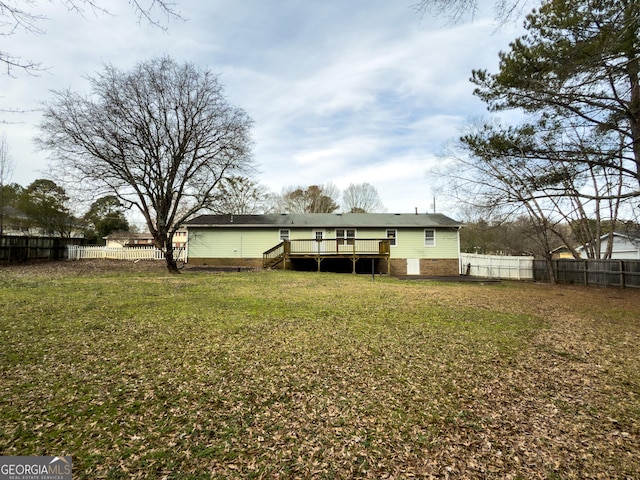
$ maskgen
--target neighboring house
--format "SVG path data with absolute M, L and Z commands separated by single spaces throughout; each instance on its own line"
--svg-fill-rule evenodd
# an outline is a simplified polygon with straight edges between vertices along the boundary
M 552 259 L 574 259 L 573 255 L 568 247 L 564 246 L 560 246 L 550 252 L 552 257 Z
M 613 235 L 613 245 L 611 259 L 640 259 L 640 236 L 631 235 L 614 232 Z M 601 243 L 601 252 L 606 252 L 609 244 L 609 234 L 606 234 L 600 237 Z M 584 252 L 585 246 L 581 246 L 576 249 L 581 255 L 581 257 L 585 258 Z
M 1 235 L 12 236 L 40 236 L 42 233 L 40 228 L 31 228 L 28 217 L 22 212 L 11 206 L 5 206 L 0 212 L 0 225 L 2 229 Z
M 184 228 L 179 228 L 174 234 L 172 243 L 175 249 L 176 248 L 184 248 L 186 247 L 187 239 L 187 230 Z
M 34 226 L 34 221 L 21 211 L 11 206 L 6 206 L 0 213 L 0 235 L 4 236 L 23 237 L 63 238 L 72 238 L 77 240 L 84 238 L 84 232 L 81 225 L 68 225 L 68 230 L 67 235 L 61 236 L 59 231 Z
M 251 266 L 255 267 L 331 271 L 390 273 L 392 275 L 459 275 L 459 229 L 462 224 L 441 214 L 400 214 L 346 213 L 342 214 L 278 214 L 256 215 L 202 215 L 183 224 L 188 230 L 187 259 L 189 264 L 221 266 Z
M 153 238 L 150 233 L 133 233 L 120 231 L 112 233 L 104 238 L 106 242 L 106 247 L 111 248 L 116 248 L 149 247 L 154 245 Z M 176 231 L 173 240 L 173 248 L 184 248 L 186 244 L 186 229 L 182 228 Z
M 104 237 L 107 248 L 144 247 L 153 246 L 153 238 L 150 233 L 135 233 L 118 231 L 120 232 L 114 232 Z

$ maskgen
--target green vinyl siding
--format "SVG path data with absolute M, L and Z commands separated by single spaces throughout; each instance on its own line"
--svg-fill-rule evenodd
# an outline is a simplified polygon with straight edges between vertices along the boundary
M 417 228 L 415 229 L 397 229 L 397 234 L 396 245 L 391 247 L 391 258 L 431 258 L 435 259 L 452 258 L 458 258 L 459 254 L 458 243 L 458 231 L 455 229 L 435 229 L 435 246 L 425 246 L 425 228 Z
M 391 258 L 432 258 L 436 259 L 451 258 L 458 258 L 459 254 L 458 237 L 458 230 L 454 228 L 449 229 L 435 228 L 435 246 L 425 246 L 425 228 L 399 228 L 390 226 L 382 228 L 362 228 L 356 229 L 356 239 L 367 239 L 372 238 L 385 239 L 387 230 L 394 230 L 397 232 L 396 241 L 396 245 L 390 246 Z M 335 238 L 335 230 L 326 234 L 325 238 Z
M 315 238 L 314 232 L 317 230 L 322 230 L 322 228 L 315 229 L 307 228 L 300 228 L 296 229 L 294 228 L 290 230 L 291 234 L 290 240 L 307 240 Z M 325 238 L 330 238 L 328 235 L 325 230 Z
M 190 229 L 188 240 L 188 256 L 194 258 L 261 258 L 263 253 L 270 248 L 280 243 L 280 228 L 266 229 L 244 228 L 220 228 L 218 229 Z

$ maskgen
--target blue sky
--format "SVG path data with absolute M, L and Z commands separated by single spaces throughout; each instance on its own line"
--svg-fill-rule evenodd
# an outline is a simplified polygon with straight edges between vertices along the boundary
M 110 2 L 111 16 L 87 11 L 82 19 L 56 2 L 42 2 L 41 9 L 49 18 L 39 25 L 47 32 L 41 35 L 21 33 L 3 39 L 3 49 L 14 55 L 43 62 L 49 69 L 35 77 L 16 71 L 13 77 L 0 76 L 0 108 L 32 110 L 49 97 L 49 90 L 68 88 L 88 93 L 86 77 L 100 70 L 106 62 L 124 70 L 153 56 L 169 55 L 179 62 L 188 61 L 220 74 L 228 101 L 243 108 L 254 120 L 254 155 L 260 171 L 257 180 L 278 194 L 283 187 L 330 183 L 343 190 L 351 183 L 370 183 L 377 189 L 388 212 L 431 211 L 433 199 L 433 182 L 426 172 L 437 163 L 444 144 L 457 136 L 463 122 L 486 113 L 484 105 L 472 95 L 473 86 L 468 80 L 473 68 L 497 69 L 498 55 L 519 34 L 516 25 L 495 29 L 491 7 L 480 11 L 471 22 L 450 27 L 442 19 L 420 18 L 412 8 L 413 0 L 327 0 L 227 1 L 177 0 L 184 20 L 169 21 L 167 33 L 138 21 L 126 1 Z M 36 151 L 32 139 L 37 135 L 38 111 L 17 115 L 4 114 L 6 122 L 0 129 L 5 132 L 15 166 L 12 181 L 25 185 L 45 175 L 48 154 Z M 455 216 L 455 205 L 446 198 L 437 198 L 438 211 Z

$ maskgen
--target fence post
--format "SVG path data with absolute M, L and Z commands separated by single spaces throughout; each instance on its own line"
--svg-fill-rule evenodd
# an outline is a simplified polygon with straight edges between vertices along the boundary
M 586 260 L 584 260 L 584 285 L 587 286 L 589 285 L 588 278 L 588 261 Z
M 621 288 L 625 288 L 625 262 L 622 260 L 620 260 L 619 263 L 620 276 L 620 280 Z

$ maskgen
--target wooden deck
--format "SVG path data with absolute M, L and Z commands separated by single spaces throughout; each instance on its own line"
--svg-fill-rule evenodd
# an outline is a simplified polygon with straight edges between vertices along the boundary
M 323 259 L 348 259 L 352 261 L 353 273 L 355 273 L 357 260 L 364 258 L 379 259 L 385 259 L 389 262 L 390 254 L 390 239 L 328 239 L 318 240 L 310 239 L 308 240 L 285 240 L 263 254 L 263 268 L 272 268 L 284 261 L 284 268 L 287 268 L 287 261 L 294 259 L 316 259 L 319 272 Z

